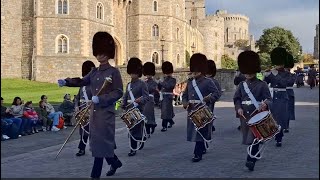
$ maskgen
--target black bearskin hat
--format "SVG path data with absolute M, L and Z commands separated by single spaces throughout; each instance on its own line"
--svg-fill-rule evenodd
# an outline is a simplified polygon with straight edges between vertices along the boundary
M 207 73 L 205 74 L 213 76 L 213 78 L 216 74 L 216 65 L 214 61 L 212 60 L 208 60 L 207 63 Z
M 284 65 L 286 61 L 287 57 L 287 53 L 286 49 L 281 47 L 276 47 L 278 48 L 273 49 L 270 54 L 272 64 L 275 65 Z
M 173 72 L 173 66 L 171 62 L 167 61 L 165 61 L 162 65 L 162 70 L 163 74 L 172 74 Z
M 89 60 L 85 61 L 82 65 L 82 77 L 86 76 L 94 67 L 95 69 L 95 65 L 92 61 Z
M 143 67 L 142 62 L 139 58 L 133 57 L 134 58 L 130 58 L 129 62 L 128 60 L 127 69 L 127 73 L 130 74 L 138 74 L 139 77 L 143 76 L 142 75 L 142 69 Z
M 201 72 L 202 74 L 206 74 L 207 72 L 207 58 L 204 54 L 198 53 L 194 54 L 193 54 L 190 59 L 190 72 Z
M 252 51 L 243 51 L 245 52 L 241 52 L 238 57 L 238 65 L 239 69 L 242 74 L 255 74 L 261 71 L 261 62 L 258 54 Z
M 115 43 L 113 38 L 109 33 L 105 32 L 97 32 L 94 36 L 93 38 L 92 47 L 93 54 L 94 56 L 101 55 L 103 54 L 108 56 L 109 58 L 113 59 L 115 55 Z
M 288 54 L 284 67 L 286 68 L 290 68 L 290 69 L 294 67 L 294 59 L 292 55 L 288 53 Z
M 148 75 L 153 76 L 155 75 L 155 67 L 154 63 L 150 62 L 146 62 L 143 66 L 143 75 L 146 76 Z

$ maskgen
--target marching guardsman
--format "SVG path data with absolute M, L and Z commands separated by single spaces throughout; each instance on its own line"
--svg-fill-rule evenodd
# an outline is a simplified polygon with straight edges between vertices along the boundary
M 241 124 L 242 140 L 242 144 L 250 145 L 254 142 L 255 137 L 249 128 L 247 122 L 255 115 L 254 112 L 264 111 L 271 107 L 272 101 L 271 96 L 268 85 L 263 81 L 259 80 L 256 76 L 257 73 L 261 71 L 260 59 L 258 54 L 252 51 L 245 51 L 240 53 L 238 57 L 238 66 L 241 73 L 245 76 L 246 80 L 241 82 L 237 88 L 233 98 L 236 111 L 240 118 Z M 247 160 L 245 165 L 250 171 L 254 170 L 255 163 L 257 159 L 251 157 L 247 154 Z M 257 154 L 259 151 L 259 144 L 257 144 L 252 146 L 251 154 Z M 248 94 L 250 91 L 253 96 L 252 100 Z
M 290 73 L 286 71 L 285 72 L 284 66 L 287 59 L 288 58 L 286 49 L 285 49 L 281 47 L 276 47 L 278 48 L 273 49 L 270 55 L 271 59 L 273 65 L 276 65 L 275 69 L 272 69 L 270 73 L 266 74 L 264 81 L 268 84 L 270 84 L 271 90 L 271 95 L 273 98 L 273 105 L 271 109 L 271 114 L 272 112 L 273 117 L 281 127 L 281 128 L 280 132 L 276 135 L 275 139 L 277 143 L 276 144 L 277 147 L 281 147 L 282 145 L 283 129 L 287 129 L 288 123 L 288 95 L 286 88 L 288 86 L 290 79 Z
M 317 79 L 317 71 L 315 69 L 313 63 L 310 67 L 310 69 L 308 71 L 308 79 L 307 81 L 310 87 L 310 89 L 311 89 L 316 86 L 317 82 L 316 83 Z
M 295 97 L 294 93 L 293 86 L 296 80 L 296 75 L 290 72 L 290 68 L 291 70 L 294 66 L 294 59 L 292 55 L 290 54 L 288 54 L 288 57 L 284 67 L 286 70 L 286 71 L 290 73 L 290 74 L 290 78 L 289 82 L 288 87 L 286 87 L 289 100 L 288 101 L 288 122 L 287 129 L 284 129 L 284 132 L 287 133 L 289 132 L 289 123 L 291 120 L 295 120 Z
M 207 70 L 206 77 L 212 80 L 213 81 L 216 88 L 219 93 L 219 98 L 220 98 L 222 94 L 221 87 L 218 81 L 214 78 L 216 74 L 216 65 L 214 61 L 212 60 L 208 60 L 207 63 L 207 68 L 208 68 Z M 214 111 L 215 101 L 214 103 L 210 105 L 210 108 L 213 113 Z M 215 128 L 213 124 L 212 127 L 212 131 L 215 131 Z
M 80 87 L 79 91 L 75 98 L 75 111 L 77 112 L 86 106 L 89 102 L 89 101 L 92 97 L 92 95 L 91 90 L 89 86 L 83 86 L 81 87 Z M 75 154 L 77 155 L 75 156 L 80 156 L 85 155 L 85 150 L 87 141 L 89 137 L 89 123 L 83 126 L 84 127 L 79 128 L 80 137 L 80 141 L 78 146 L 79 152 Z M 82 77 L 85 77 L 91 70 L 95 68 L 95 64 L 91 61 L 87 60 L 89 61 L 85 61 L 82 65 Z
M 187 85 L 182 98 L 183 106 L 189 113 L 196 110 L 197 106 L 204 103 L 211 105 L 219 99 L 220 93 L 211 79 L 204 77 L 207 72 L 207 59 L 205 55 L 198 53 L 191 56 L 190 62 L 190 72 L 192 72 L 193 79 L 188 80 Z M 195 142 L 194 155 L 192 159 L 193 162 L 198 162 L 202 160 L 202 156 L 206 150 L 206 142 L 211 141 L 212 127 L 212 122 L 208 124 L 204 127 L 197 131 L 191 119 L 188 116 L 187 121 L 187 141 Z
M 234 79 L 234 85 L 237 86 L 241 83 L 239 82 L 245 81 L 246 78 L 245 77 L 239 70 L 238 68 L 236 71 L 236 73 Z M 240 119 L 240 124 L 237 129 L 240 130 L 241 126 L 241 121 Z M 236 112 L 236 118 L 240 118 L 238 114 Z
M 297 70 L 295 71 L 296 77 L 296 82 L 295 82 L 297 86 L 297 88 L 302 87 L 300 86 L 304 86 L 304 72 L 301 70 L 303 69 L 298 66 L 297 67 Z
M 147 119 L 146 126 L 146 130 L 149 138 L 151 133 L 152 134 L 153 134 L 155 130 L 156 125 L 157 126 L 155 118 L 154 105 L 155 104 L 154 100 L 154 96 L 155 94 L 158 90 L 158 86 L 157 82 L 153 79 L 153 77 L 155 74 L 155 67 L 154 63 L 150 62 L 146 62 L 143 66 L 143 75 L 146 76 L 146 80 L 145 82 L 147 85 L 149 93 L 149 100 L 146 104 L 143 112 Z
M 171 62 L 167 61 L 162 64 L 162 71 L 164 75 L 164 77 L 163 81 L 160 81 L 158 85 L 160 92 L 161 110 L 162 128 L 161 132 L 167 131 L 167 128 L 171 128 L 175 123 L 174 124 L 173 117 L 175 116 L 173 106 L 173 90 L 175 87 L 176 83 L 176 79 L 172 77 L 173 71 L 173 66 Z M 169 122 L 169 127 L 168 125 Z
M 149 94 L 147 86 L 145 82 L 140 79 L 142 77 L 143 67 L 142 63 L 140 59 L 134 57 L 130 59 L 127 65 L 127 73 L 131 76 L 131 80 L 128 84 L 126 88 L 126 92 L 123 97 L 123 101 L 121 106 L 123 110 L 128 110 L 134 107 L 138 108 L 141 113 L 143 114 L 144 106 L 147 102 L 149 99 Z M 132 156 L 136 155 L 136 150 L 141 150 L 144 146 L 144 141 L 146 140 L 145 123 L 143 119 L 139 124 L 135 125 L 132 129 L 129 130 L 130 145 L 129 143 L 130 149 L 130 153 L 129 151 L 128 156 Z M 138 145 L 138 141 L 139 143 L 139 148 Z
M 93 37 L 92 48 L 93 54 L 100 63 L 99 67 L 94 69 L 82 79 L 78 78 L 70 78 L 58 80 L 59 86 L 80 87 L 85 86 L 89 86 L 93 95 L 91 99 L 92 105 L 90 111 L 90 130 L 89 139 L 90 149 L 94 158 L 94 164 L 91 173 L 91 177 L 95 179 L 100 178 L 103 165 L 103 159 L 106 159 L 107 163 L 111 165 L 109 170 L 106 175 L 111 176 L 115 174 L 116 170 L 122 166 L 121 162 L 115 154 L 114 149 L 116 148 L 115 135 L 115 103 L 123 96 L 123 86 L 120 71 L 109 64 L 109 59 L 113 59 L 115 55 L 115 42 L 112 36 L 106 32 L 97 32 Z M 104 85 L 105 80 L 111 78 L 112 78 L 112 83 L 104 89 L 100 88 Z M 100 89 L 103 94 L 97 95 Z

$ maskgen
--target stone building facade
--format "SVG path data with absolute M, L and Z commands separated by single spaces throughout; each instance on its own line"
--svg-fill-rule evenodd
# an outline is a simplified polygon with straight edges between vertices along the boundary
M 229 15 L 224 10 L 212 15 L 205 15 L 205 0 L 9 0 L 1 0 L 1 78 L 23 78 L 47 82 L 55 82 L 59 78 L 81 76 L 81 64 L 88 59 L 98 63 L 92 55 L 92 37 L 98 31 L 106 31 L 112 34 L 116 42 L 116 56 L 112 63 L 117 66 L 125 65 L 130 57 L 139 57 L 143 62 L 152 61 L 160 68 L 162 60 L 172 62 L 176 69 L 186 67 L 186 53 L 191 55 L 198 52 L 203 53 L 216 62 L 218 68 L 221 68 L 221 56 L 229 52 L 226 48 L 226 44 L 230 45 L 234 42 L 232 38 L 235 34 L 236 38 L 249 38 L 248 30 L 249 18 L 241 15 Z M 230 29 L 230 38 L 226 34 L 226 28 Z M 239 18 L 237 20 L 230 17 Z
M 316 29 L 316 36 L 314 38 L 314 57 L 315 59 L 319 59 L 319 24 L 317 24 L 316 27 L 315 31 Z

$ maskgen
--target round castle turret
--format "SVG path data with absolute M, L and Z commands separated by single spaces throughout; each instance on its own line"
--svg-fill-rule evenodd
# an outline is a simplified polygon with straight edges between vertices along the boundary
M 207 57 L 207 58 L 215 61 L 216 63 L 217 68 L 221 68 L 221 56 L 223 55 L 224 47 L 224 18 L 217 15 L 207 15 L 206 18 L 199 21 L 199 29 L 205 38 L 204 39 L 204 53 Z
M 239 14 L 228 14 L 226 10 L 219 10 L 215 13 L 219 16 L 220 16 L 224 18 L 224 31 L 225 35 L 224 37 L 224 41 L 226 45 L 230 45 L 234 44 L 235 41 L 240 39 L 249 40 L 249 18 L 246 16 Z

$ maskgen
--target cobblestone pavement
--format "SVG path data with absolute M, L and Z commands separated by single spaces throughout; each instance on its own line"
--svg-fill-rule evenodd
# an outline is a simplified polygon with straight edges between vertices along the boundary
M 255 172 L 249 172 L 244 166 L 246 155 L 246 146 L 241 145 L 241 135 L 237 128 L 239 124 L 239 120 L 235 118 L 235 114 L 232 99 L 233 92 L 226 92 L 216 107 L 216 114 L 218 118 L 215 122 L 216 129 L 213 140 L 207 153 L 200 162 L 196 163 L 191 162 L 194 144 L 186 141 L 186 112 L 180 107 L 175 108 L 176 115 L 174 119 L 176 124 L 166 132 L 160 132 L 161 121 L 159 117 L 159 110 L 156 110 L 158 127 L 153 135 L 146 144 L 143 150 L 137 152 L 137 156 L 131 157 L 126 156 L 129 151 L 127 133 L 124 123 L 117 119 L 116 126 L 116 140 L 118 148 L 116 152 L 123 165 L 112 178 L 136 177 L 153 178 L 203 178 L 207 177 L 212 178 L 300 178 L 304 177 L 319 178 L 319 88 L 311 89 L 304 87 L 295 89 L 296 97 L 296 120 L 290 123 L 290 132 L 285 134 L 282 148 L 276 148 L 274 139 L 268 142 L 262 159 L 256 163 Z M 2 178 L 50 178 L 54 177 L 65 178 L 84 178 L 89 177 L 93 161 L 88 147 L 85 156 L 76 157 L 78 138 L 78 131 L 64 149 L 57 160 L 53 159 L 71 129 L 69 128 L 60 132 L 45 132 L 12 140 L 1 142 L 1 170 Z M 108 171 L 109 167 L 105 162 L 103 172 Z M 104 172 L 101 177 L 106 177 Z

